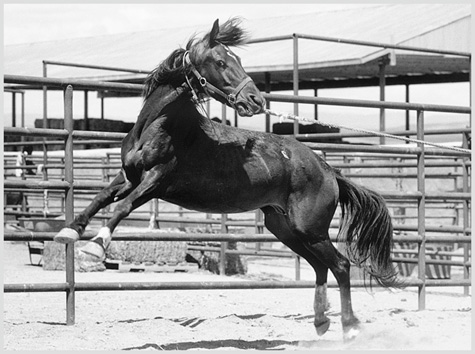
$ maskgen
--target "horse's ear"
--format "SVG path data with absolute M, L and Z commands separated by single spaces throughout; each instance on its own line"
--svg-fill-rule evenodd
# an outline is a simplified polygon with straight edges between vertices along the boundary
M 219 19 L 216 19 L 216 20 L 213 25 L 212 29 L 210 33 L 209 40 L 210 47 L 213 47 L 218 44 L 218 43 L 216 39 L 219 32 Z

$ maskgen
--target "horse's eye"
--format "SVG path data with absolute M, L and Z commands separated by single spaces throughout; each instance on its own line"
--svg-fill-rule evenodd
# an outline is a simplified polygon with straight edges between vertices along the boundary
M 221 60 L 218 60 L 217 63 L 218 67 L 223 68 L 226 66 L 225 62 Z

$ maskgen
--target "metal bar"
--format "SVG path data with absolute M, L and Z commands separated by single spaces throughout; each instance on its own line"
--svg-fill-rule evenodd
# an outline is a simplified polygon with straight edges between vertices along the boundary
M 293 34 L 293 93 L 296 98 L 299 94 L 299 63 L 298 42 L 298 36 L 295 34 Z M 301 276 L 300 265 L 301 267 L 300 260 L 300 256 L 297 254 L 295 254 L 295 279 L 296 281 L 300 280 Z M 299 122 L 296 120 L 294 120 L 293 125 L 293 131 L 294 135 L 299 134 Z M 298 116 L 299 112 L 299 106 L 297 102 L 294 102 L 293 107 L 294 116 Z
M 271 75 L 269 72 L 265 72 L 265 91 L 266 93 L 270 93 L 271 91 Z M 270 114 L 266 112 L 265 117 L 265 131 L 267 132 L 271 132 L 271 127 L 270 125 L 271 121 Z M 266 109 L 270 109 L 270 102 L 266 100 Z
M 285 289 L 314 288 L 315 284 L 314 281 L 229 281 L 227 282 L 218 281 L 214 282 L 114 282 L 76 283 L 76 291 L 109 291 L 154 290 L 222 290 L 245 289 Z M 23 292 L 52 292 L 65 290 L 66 284 L 60 283 L 56 284 L 4 284 L 4 293 Z M 455 286 L 471 286 L 471 279 L 463 280 L 428 279 L 426 282 L 426 287 Z M 352 280 L 352 288 L 367 287 L 369 282 L 361 280 Z M 421 282 L 417 279 L 409 279 L 404 282 L 407 287 L 415 287 L 420 286 Z M 332 281 L 328 283 L 328 288 L 337 288 L 338 284 Z M 381 287 L 375 283 L 372 287 Z
M 420 194 L 421 192 L 421 197 L 418 201 L 418 234 L 422 239 L 418 246 L 419 247 L 418 268 L 418 277 L 421 282 L 420 286 L 418 288 L 418 306 L 419 310 L 424 310 L 426 302 L 426 291 L 425 284 L 426 276 L 425 272 L 426 266 L 426 257 L 425 253 L 426 247 L 425 212 L 425 167 L 424 165 L 425 153 L 423 144 L 418 144 L 421 151 L 417 158 L 418 167 L 417 168 L 418 177 L 417 182 L 417 189 Z M 424 111 L 417 111 L 417 129 L 418 133 L 417 137 L 420 141 L 424 139 Z
M 115 140 L 99 140 L 85 140 L 73 141 L 74 146 L 75 145 L 99 144 L 106 145 L 104 144 L 114 145 L 114 147 L 120 147 L 121 141 L 117 139 Z M 10 142 L 4 143 L 4 146 L 21 146 L 32 145 L 34 146 L 43 144 L 43 142 L 37 141 L 24 141 L 20 142 Z M 55 145 L 60 146 L 64 145 L 64 141 L 56 140 L 53 141 L 49 140 L 45 142 L 45 144 L 51 146 Z M 20 135 L 19 133 L 15 135 Z
M 471 262 L 454 261 L 448 260 L 439 260 L 430 258 L 426 258 L 425 261 L 426 264 L 443 265 L 457 266 L 466 267 L 471 267 Z M 393 257 L 391 259 L 392 262 L 403 263 L 417 263 L 420 261 L 419 260 L 415 258 Z
M 391 168 L 406 167 L 417 168 L 417 162 L 387 162 L 381 161 L 375 162 L 362 162 L 360 163 L 351 161 L 351 164 L 345 163 L 339 163 L 337 162 L 331 163 L 332 167 L 341 168 L 368 168 L 372 169 L 377 168 Z M 426 161 L 425 167 L 449 167 L 462 166 L 462 163 L 457 161 Z M 470 163 L 470 161 L 467 162 Z
M 14 127 L 4 127 L 4 135 L 18 136 L 28 136 L 51 137 L 56 137 L 63 138 L 68 135 L 67 131 L 63 129 L 54 129 L 36 128 Z
M 418 110 L 453 113 L 470 114 L 471 108 L 467 107 L 440 105 L 419 104 L 398 102 L 386 102 L 362 100 L 340 99 L 333 98 L 315 97 L 284 95 L 269 94 L 263 93 L 262 95 L 267 99 L 272 101 L 296 103 L 346 106 L 408 110 Z M 75 89 L 115 89 L 123 91 L 138 92 L 142 91 L 143 85 L 103 82 L 88 80 L 62 79 L 34 77 L 30 76 L 10 75 L 4 75 L 4 83 L 31 84 L 35 84 L 43 86 L 59 87 L 64 89 L 69 84 L 74 85 Z
M 12 127 L 16 127 L 16 92 L 12 92 Z
M 219 265 L 219 273 L 222 277 L 226 275 L 226 251 L 228 247 L 228 243 L 226 241 L 222 241 L 220 246 Z M 227 221 L 228 215 L 224 213 L 222 213 L 220 222 L 221 226 L 221 233 L 226 234 L 228 230 L 226 223 Z M 222 121 L 221 123 L 225 125 L 227 124 L 227 107 L 223 103 L 222 108 Z
M 293 36 L 291 35 L 283 35 L 281 36 L 275 36 L 263 38 L 258 38 L 249 40 L 247 43 L 249 44 L 262 43 L 276 41 L 286 40 L 293 39 Z
M 294 33 L 293 38 L 293 92 L 294 96 L 299 96 L 299 78 L 298 47 L 298 37 Z M 293 123 L 293 129 L 294 135 L 299 134 L 299 122 L 295 120 Z M 294 115 L 298 116 L 299 110 L 298 103 L 294 102 L 293 109 Z
M 74 124 L 73 117 L 73 90 L 71 85 L 68 85 L 65 91 L 64 104 L 64 127 L 68 132 L 68 136 L 65 140 L 65 163 L 64 176 L 65 180 L 68 184 L 65 194 L 65 223 L 68 224 L 74 221 L 74 192 L 73 155 L 73 129 Z M 66 291 L 66 325 L 73 325 L 75 322 L 75 281 L 74 258 L 74 243 L 65 244 L 65 253 L 66 281 L 68 285 L 68 289 Z
M 408 134 L 409 134 L 410 127 L 410 111 L 408 110 L 406 110 L 405 115 L 405 129 Z M 408 103 L 410 102 L 410 86 L 411 85 L 407 84 L 405 86 L 405 102 Z M 427 135 L 429 134 L 426 130 L 425 134 Z M 409 137 L 409 135 L 405 135 L 408 139 Z
M 232 254 L 250 256 L 268 257 L 293 258 L 295 253 L 289 251 L 285 252 L 277 252 L 262 250 L 226 250 L 226 254 Z M 438 259 L 426 258 L 426 264 L 445 265 L 471 267 L 471 262 L 455 261 Z M 221 252 L 220 248 L 208 246 L 188 246 L 188 250 L 212 252 Z M 418 263 L 418 258 L 392 257 L 390 261 L 400 263 Z M 426 254 L 441 256 L 446 256 L 453 257 L 458 256 L 447 252 L 443 254 L 434 252 L 427 252 Z M 399 249 L 392 252 L 400 255 L 400 253 L 417 254 L 417 252 L 406 252 L 410 250 L 399 250 Z
M 402 144 L 398 146 L 384 146 L 374 145 L 376 146 L 345 144 L 317 143 L 304 143 L 314 150 L 322 150 L 327 152 L 332 151 L 345 152 L 343 151 L 354 152 L 381 153 L 382 154 L 407 154 L 411 155 L 420 153 L 420 147 L 408 147 Z M 471 152 L 466 152 L 447 150 L 440 148 L 432 148 L 426 151 L 426 155 L 439 156 L 471 156 Z
M 68 187 L 68 185 L 62 181 L 39 181 L 31 179 L 33 180 L 4 180 L 4 188 L 16 189 L 21 188 L 50 189 L 63 189 Z M 442 192 L 440 193 L 428 193 L 426 196 L 428 200 L 471 200 L 471 193 L 457 192 Z M 408 192 L 390 191 L 386 192 L 382 191 L 378 191 L 385 199 L 413 199 L 420 198 L 421 194 L 418 192 Z M 97 190 L 106 187 L 109 183 L 100 181 L 92 181 L 76 180 L 74 183 L 75 188 L 83 190 Z M 56 168 L 61 169 L 65 167 L 59 165 L 47 165 Z M 363 176 L 353 175 L 356 177 L 371 177 L 369 176 Z
M 228 242 L 224 241 L 222 241 L 220 246 L 219 265 L 219 271 L 222 276 L 226 275 L 226 253 L 228 246 Z M 227 218 L 227 214 L 222 213 L 221 218 L 221 233 L 226 234 L 228 229 L 227 228 L 226 224 Z
M 421 52 L 439 54 L 449 55 L 460 56 L 471 58 L 471 53 L 468 52 L 452 51 L 436 49 L 431 49 L 420 47 L 416 47 L 401 45 L 378 42 L 355 40 L 345 39 L 333 37 L 322 36 L 314 35 L 298 34 L 299 38 L 333 42 L 356 45 L 377 47 L 387 49 L 395 49 Z
M 464 193 L 469 193 L 470 188 L 469 183 L 469 179 L 470 173 L 469 168 L 466 163 L 468 160 L 468 158 L 463 158 L 462 173 L 463 174 L 462 181 L 462 187 Z M 463 216 L 463 228 L 466 229 L 470 226 L 470 205 L 471 199 L 463 200 L 463 208 L 462 212 Z M 470 255 L 469 253 L 470 251 L 469 247 L 465 244 L 463 245 L 464 253 L 464 261 L 468 262 Z M 468 134 L 463 134 L 463 147 L 467 149 L 469 145 L 468 140 Z M 470 271 L 468 267 L 464 267 L 463 274 L 465 279 L 470 279 Z M 464 287 L 464 295 L 467 296 L 470 294 L 470 290 L 468 287 Z M 466 233 L 466 237 L 470 237 L 470 233 Z
M 382 102 L 378 101 L 362 100 L 344 99 L 320 97 L 300 96 L 296 97 L 292 95 L 270 94 L 262 93 L 263 97 L 271 101 L 293 103 L 330 105 L 343 106 L 392 109 L 401 110 L 420 110 L 438 112 L 469 114 L 472 112 L 470 107 L 444 105 L 422 104 L 398 102 L 392 102 L 388 101 Z
M 67 283 L 28 283 L 24 284 L 4 284 L 4 293 L 29 292 L 58 292 L 67 291 L 68 287 Z
M 73 136 L 76 138 L 80 138 L 84 139 L 86 138 L 91 139 L 106 138 L 112 140 L 122 141 L 128 133 L 111 132 L 91 131 L 74 131 Z
M 43 63 L 51 65 L 62 66 L 76 67 L 83 68 L 94 69 L 112 71 L 116 71 L 134 73 L 144 74 L 148 74 L 150 72 L 147 70 L 142 70 L 125 68 L 106 66 L 95 65 L 87 64 L 83 64 L 67 62 L 44 60 Z
M 74 85 L 74 89 L 90 89 L 107 90 L 105 89 L 114 90 L 119 90 L 125 92 L 141 93 L 144 85 L 136 84 L 115 83 L 107 82 L 103 82 L 91 80 L 83 80 L 63 78 L 45 78 L 29 76 L 11 75 L 4 75 L 4 83 L 9 83 L 33 85 L 37 85 L 47 87 L 54 87 L 63 89 L 69 85 Z
M 4 187 L 9 188 L 17 188 L 40 189 L 65 189 L 69 187 L 69 183 L 64 181 L 40 181 L 18 180 L 12 181 L 8 180 L 4 180 Z
M 379 64 L 379 84 L 380 100 L 381 102 L 385 101 L 385 90 L 386 82 L 385 77 L 386 61 L 383 57 Z M 380 132 L 386 130 L 385 125 L 385 110 L 384 108 L 380 108 L 380 123 Z M 385 143 L 385 139 L 384 137 L 380 137 L 380 145 L 384 145 Z
M 200 233 L 194 234 L 167 232 L 158 232 L 150 230 L 146 232 L 118 232 L 114 234 L 114 241 L 213 241 L 217 242 L 221 241 L 236 242 L 280 242 L 273 234 L 246 234 Z M 3 231 L 4 241 L 52 241 L 56 233 L 52 232 L 16 231 Z M 439 243 L 443 242 L 464 243 L 471 243 L 471 238 L 464 236 L 425 236 L 425 243 Z M 394 242 L 410 242 L 421 243 L 423 239 L 419 236 L 403 236 L 395 235 L 393 238 Z M 93 231 L 86 231 L 81 237 L 80 241 L 92 239 L 98 233 Z M 338 242 L 337 237 L 331 235 L 329 239 L 333 242 Z
M 405 178 L 409 179 L 418 178 L 416 173 L 407 174 L 395 173 L 394 174 L 388 173 L 345 173 L 345 177 L 352 178 Z M 456 177 L 460 177 L 463 175 L 460 173 L 450 173 L 448 174 L 426 174 L 426 179 L 432 178 L 437 179 L 449 179 L 453 180 Z
M 351 138 L 368 137 L 367 133 L 352 132 L 344 133 L 314 133 L 300 134 L 294 137 L 298 140 L 309 141 L 312 139 L 320 140 L 323 139 L 346 138 Z M 425 130 L 424 135 L 443 135 L 456 134 L 471 133 L 471 128 L 455 128 L 453 129 L 431 129 Z M 417 135 L 417 130 L 398 130 L 396 131 L 382 131 L 382 133 L 394 135 L 399 136 L 413 136 Z
M 228 249 L 225 254 L 232 254 L 252 256 L 278 257 L 291 258 L 295 257 L 293 252 L 278 252 L 258 250 L 232 250 Z M 198 246 L 188 245 L 187 249 L 196 251 L 217 252 L 221 252 L 221 249 L 219 247 L 205 246 Z

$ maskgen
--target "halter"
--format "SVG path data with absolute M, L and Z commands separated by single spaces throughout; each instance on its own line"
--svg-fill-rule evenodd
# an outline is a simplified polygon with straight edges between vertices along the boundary
M 189 55 L 189 51 L 185 51 L 183 58 L 183 62 L 184 66 L 189 65 L 192 72 L 205 92 L 209 95 L 209 91 L 222 97 L 229 103 L 231 107 L 235 108 L 235 104 L 237 103 L 237 96 L 242 90 L 246 85 L 253 80 L 248 76 L 235 88 L 231 94 L 227 94 L 210 83 L 202 76 L 191 62 Z M 193 98 L 198 102 L 198 97 L 192 86 L 187 74 L 185 72 L 185 78 L 188 85 L 192 92 Z

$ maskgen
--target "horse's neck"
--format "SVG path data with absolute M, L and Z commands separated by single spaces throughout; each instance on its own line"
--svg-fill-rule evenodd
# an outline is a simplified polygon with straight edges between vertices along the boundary
M 140 135 L 142 131 L 143 131 L 149 127 L 151 123 L 161 116 L 165 108 L 169 105 L 178 100 L 186 100 L 183 95 L 186 95 L 186 88 L 182 86 L 176 88 L 170 85 L 162 85 L 157 87 L 151 95 L 145 101 L 134 128 L 135 132 Z

